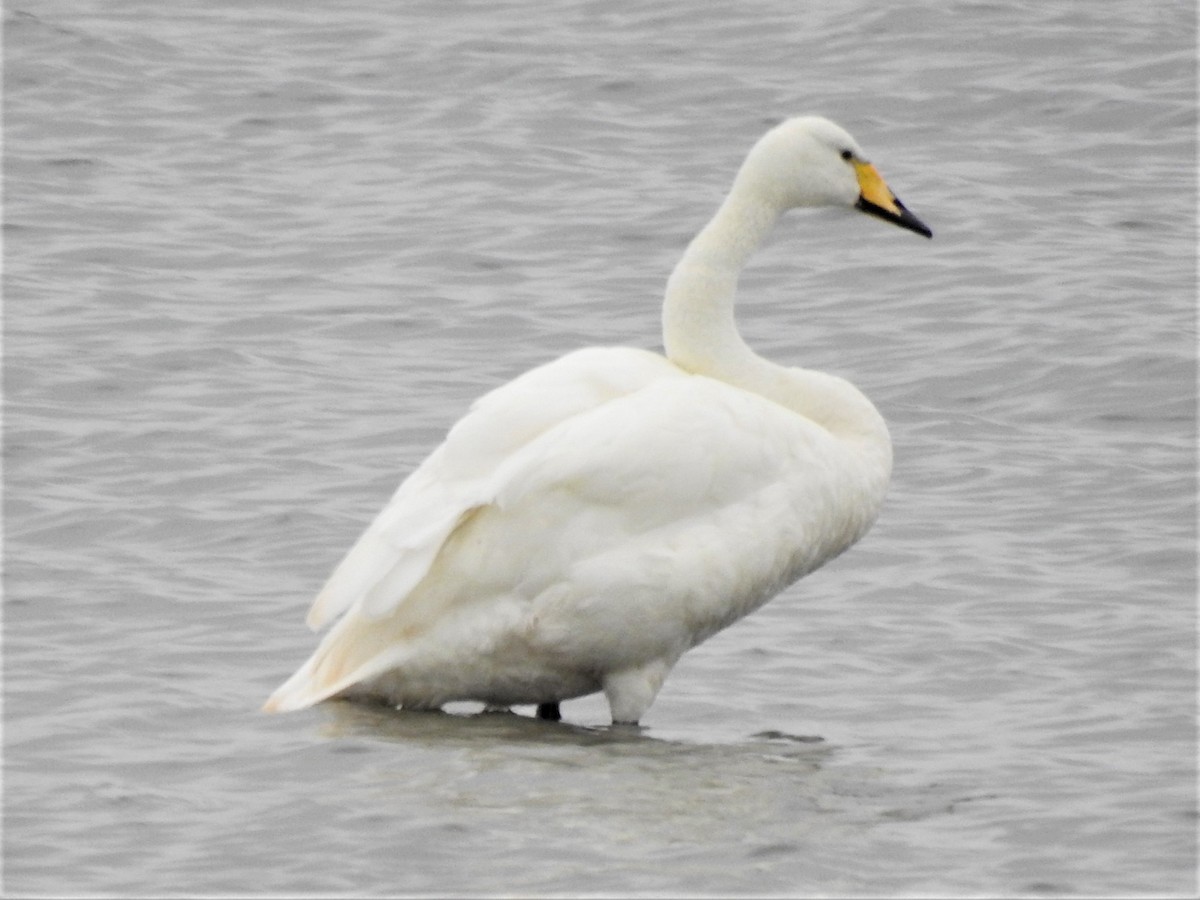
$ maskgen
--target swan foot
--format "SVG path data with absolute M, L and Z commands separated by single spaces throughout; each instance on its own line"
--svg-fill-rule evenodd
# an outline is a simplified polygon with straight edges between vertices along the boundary
M 538 704 L 536 711 L 536 717 L 541 720 L 552 721 L 556 722 L 561 720 L 561 714 L 558 701 Z

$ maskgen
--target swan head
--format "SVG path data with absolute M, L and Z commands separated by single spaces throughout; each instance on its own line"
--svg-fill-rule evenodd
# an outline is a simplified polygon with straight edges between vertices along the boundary
M 830 120 L 815 115 L 786 120 L 765 134 L 749 153 L 737 177 L 767 202 L 781 210 L 798 207 L 827 206 L 852 207 L 928 237 L 933 233 L 897 199 L 852 136 Z

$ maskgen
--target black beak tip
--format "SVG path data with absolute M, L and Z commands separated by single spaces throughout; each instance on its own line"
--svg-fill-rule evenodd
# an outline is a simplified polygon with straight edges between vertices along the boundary
M 897 199 L 892 199 L 899 211 L 898 214 L 875 204 L 861 196 L 856 204 L 857 209 L 914 232 L 927 238 L 932 238 L 933 233 L 925 224 L 914 215 Z

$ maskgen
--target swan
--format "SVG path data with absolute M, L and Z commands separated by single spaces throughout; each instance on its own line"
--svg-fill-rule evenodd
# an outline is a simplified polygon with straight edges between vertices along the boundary
M 753 145 L 718 212 L 689 244 L 666 285 L 662 322 L 665 356 L 635 348 L 587 347 L 531 370 L 481 397 L 397 491 L 333 572 L 311 607 L 306 623 L 315 631 L 338 619 L 311 657 L 268 698 L 265 711 L 294 711 L 333 697 L 373 700 L 408 709 L 436 709 L 451 701 L 474 700 L 496 709 L 536 704 L 538 717 L 557 720 L 560 701 L 604 691 L 614 725 L 637 725 L 682 654 L 760 606 L 788 585 L 843 552 L 865 534 L 878 515 L 890 477 L 892 453 L 887 425 L 872 403 L 849 382 L 831 374 L 773 364 L 751 350 L 735 327 L 734 298 L 739 272 L 785 210 L 798 207 L 852 207 L 930 238 L 933 233 L 897 199 L 849 133 L 825 118 L 809 116 L 784 120 Z

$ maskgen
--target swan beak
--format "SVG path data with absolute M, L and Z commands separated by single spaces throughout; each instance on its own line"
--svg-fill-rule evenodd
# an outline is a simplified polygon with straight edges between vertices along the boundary
M 857 209 L 888 221 L 927 237 L 932 238 L 932 231 L 906 208 L 891 191 L 877 170 L 872 164 L 859 160 L 854 163 L 860 190 L 860 195 L 855 205 Z

